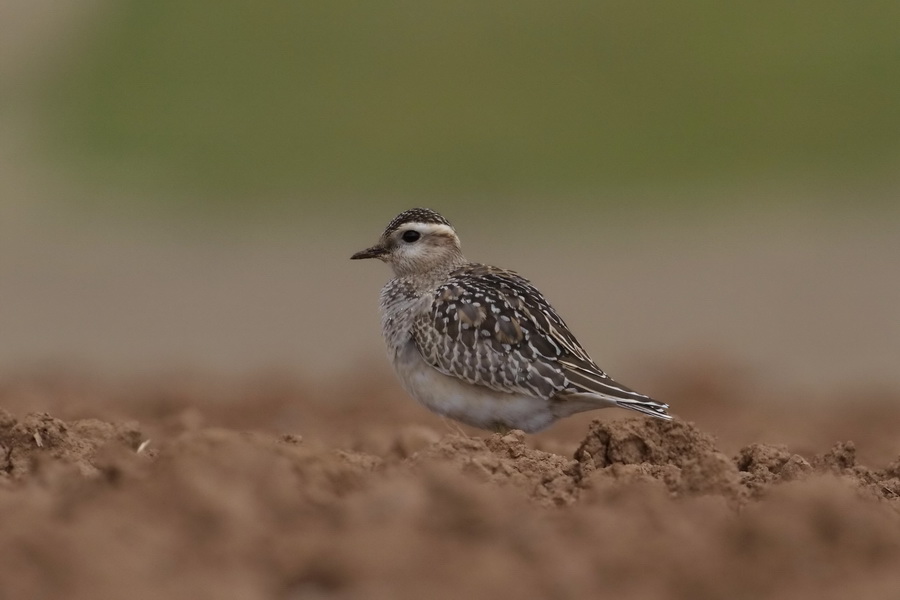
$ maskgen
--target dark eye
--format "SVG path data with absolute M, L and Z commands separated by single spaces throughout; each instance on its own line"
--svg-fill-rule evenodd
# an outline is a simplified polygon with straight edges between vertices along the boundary
M 409 230 L 404 232 L 402 236 L 403 241 L 408 243 L 412 243 L 420 239 L 421 236 L 419 232 L 414 230 Z

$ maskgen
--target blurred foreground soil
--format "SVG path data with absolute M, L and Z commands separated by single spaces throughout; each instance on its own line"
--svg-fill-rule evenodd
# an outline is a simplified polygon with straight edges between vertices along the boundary
M 900 395 L 884 390 L 836 391 L 833 397 L 804 397 L 800 391 L 759 392 L 737 371 L 713 362 L 671 367 L 654 386 L 680 417 L 670 424 L 607 410 L 572 418 L 539 435 L 491 435 L 443 422 L 425 411 L 379 375 L 357 376 L 325 390 L 274 372 L 236 381 L 192 372 L 110 381 L 53 367 L 6 374 L 0 378 L 0 598 L 141 599 L 462 598 L 897 598 L 900 586 Z

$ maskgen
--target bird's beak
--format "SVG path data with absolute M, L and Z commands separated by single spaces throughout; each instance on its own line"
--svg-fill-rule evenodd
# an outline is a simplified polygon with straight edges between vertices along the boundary
M 387 250 L 383 246 L 377 245 L 356 253 L 351 256 L 351 260 L 375 258 L 380 258 L 387 254 Z

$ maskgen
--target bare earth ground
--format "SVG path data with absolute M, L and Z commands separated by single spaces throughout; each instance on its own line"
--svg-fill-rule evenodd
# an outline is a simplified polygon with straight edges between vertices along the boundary
M 536 436 L 485 434 L 443 423 L 374 375 L 349 378 L 331 390 L 312 389 L 293 377 L 270 372 L 236 381 L 189 373 L 114 381 L 53 368 L 7 373 L 0 383 L 0 598 L 242 598 L 818 598 L 895 598 L 900 580 L 900 396 L 871 390 L 840 398 L 808 398 L 800 405 L 782 397 L 760 396 L 730 368 L 711 362 L 671 367 L 658 383 L 680 417 L 673 424 L 607 411 L 576 417 Z

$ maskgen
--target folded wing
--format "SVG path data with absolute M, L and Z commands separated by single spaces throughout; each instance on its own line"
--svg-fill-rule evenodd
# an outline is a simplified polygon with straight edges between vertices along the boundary
M 417 318 L 413 333 L 417 347 L 425 360 L 442 373 L 498 391 L 522 394 L 563 402 L 569 397 L 587 398 L 596 397 L 599 404 L 604 401 L 666 419 L 666 405 L 615 382 L 597 366 L 571 333 L 562 319 L 530 282 L 513 272 L 483 265 L 469 265 L 457 271 L 435 292 L 431 311 Z

